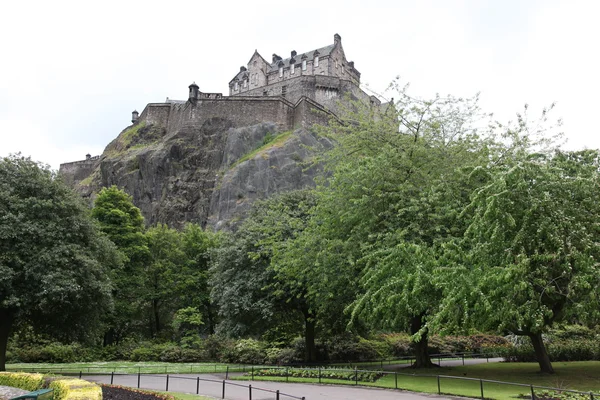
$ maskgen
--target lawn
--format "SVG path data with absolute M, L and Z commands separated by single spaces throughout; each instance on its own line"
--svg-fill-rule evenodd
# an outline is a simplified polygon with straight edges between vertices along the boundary
M 396 378 L 398 388 L 418 392 L 438 393 L 438 375 L 440 375 L 439 388 L 441 393 L 471 397 L 481 397 L 481 383 L 479 379 L 518 383 L 529 385 L 550 387 L 600 393 L 600 361 L 590 361 L 586 362 L 557 362 L 553 364 L 556 372 L 553 376 L 538 373 L 539 368 L 536 363 L 490 363 L 467 366 L 435 368 L 416 371 L 406 369 L 400 370 L 397 374 L 389 373 L 374 383 L 361 383 L 361 385 L 391 388 L 396 388 Z M 490 399 L 506 400 L 516 398 L 519 394 L 529 396 L 532 389 L 528 386 L 507 385 L 499 383 L 483 382 L 484 397 Z M 275 378 L 255 377 L 255 380 L 271 380 L 295 382 L 318 382 L 318 379 L 302 378 L 289 378 L 281 377 Z M 327 379 L 322 379 L 322 383 L 330 383 L 352 385 L 355 382 Z M 451 378 L 453 377 L 471 378 L 471 380 Z M 542 389 L 535 389 L 538 394 Z M 249 379 L 249 377 L 244 377 L 240 379 Z
M 7 371 L 42 372 L 47 372 L 59 374 L 64 373 L 77 374 L 81 371 L 83 374 L 98 373 L 149 373 L 207 373 L 226 372 L 227 368 L 231 371 L 246 371 L 248 367 L 230 364 L 214 363 L 176 363 L 154 362 L 124 362 L 117 361 L 113 362 L 66 363 L 59 364 L 49 363 L 30 363 L 8 364 L 6 366 Z

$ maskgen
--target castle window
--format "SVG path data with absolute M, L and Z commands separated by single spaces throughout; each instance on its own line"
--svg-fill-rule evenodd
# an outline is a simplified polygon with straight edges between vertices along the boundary
M 280 66 L 279 69 L 279 77 L 282 78 L 283 76 L 283 66 Z
M 243 82 L 243 87 L 246 88 L 247 86 L 248 81 L 246 78 Z
M 338 68 L 338 64 L 337 59 L 334 60 L 335 68 L 337 69 Z
M 264 91 L 263 92 L 263 96 L 268 96 L 268 92 L 266 90 Z
M 314 67 L 318 67 L 319 65 L 319 56 L 315 56 L 314 61 Z
M 287 91 L 287 86 L 285 85 L 283 86 L 282 87 L 282 97 L 284 97 L 285 99 Z
M 238 91 L 239 90 L 239 86 L 237 80 L 234 84 L 234 91 Z
M 306 71 L 307 67 L 307 62 L 306 60 L 302 60 L 302 70 L 305 71 Z
M 343 62 L 341 66 L 342 72 L 343 75 L 345 72 L 345 68 Z
M 295 70 L 295 64 L 293 63 L 291 63 L 290 68 L 290 74 L 294 74 Z

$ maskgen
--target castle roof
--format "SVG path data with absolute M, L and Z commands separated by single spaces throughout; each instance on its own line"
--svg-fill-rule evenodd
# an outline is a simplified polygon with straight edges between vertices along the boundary
M 332 44 L 318 49 L 303 53 L 297 53 L 294 59 L 297 63 L 301 62 L 303 54 L 305 55 L 307 61 L 313 61 L 315 52 L 319 52 L 319 57 L 329 56 L 334 48 L 336 44 Z M 279 67 L 279 61 L 275 62 L 270 64 L 270 68 L 269 72 L 273 72 L 278 71 Z M 291 57 L 281 60 L 285 69 L 290 66 Z
M 303 53 L 298 53 L 294 58 L 296 61 L 296 63 L 301 62 L 303 56 L 305 55 L 307 61 L 312 61 L 314 58 L 315 52 L 319 52 L 319 57 L 325 57 L 330 55 L 336 44 L 332 44 L 320 48 Z M 284 69 L 290 67 L 290 63 L 291 57 L 286 58 L 272 63 L 265 62 L 269 65 L 269 69 L 267 73 L 277 72 L 279 68 L 279 61 L 283 62 Z M 247 75 L 247 71 L 240 71 L 233 77 L 230 83 L 236 80 L 243 80 L 244 75 Z M 255 53 L 258 53 L 260 57 L 264 60 L 264 59 L 255 49 Z

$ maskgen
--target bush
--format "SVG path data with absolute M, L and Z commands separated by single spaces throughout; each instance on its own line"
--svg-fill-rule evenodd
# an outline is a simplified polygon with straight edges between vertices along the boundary
M 43 387 L 44 382 L 44 378 L 42 374 L 33 373 L 31 374 L 24 373 L 4 372 L 0 372 L 0 385 L 5 386 L 10 386 L 18 388 L 25 390 L 34 391 L 39 389 Z
M 233 356 L 234 360 L 230 361 L 232 362 L 246 364 L 261 364 L 265 362 L 266 356 L 266 352 L 265 350 L 259 341 L 252 339 L 242 339 L 237 342 L 234 349 Z
M 39 346 L 30 346 L 11 350 L 11 361 L 28 363 L 37 362 L 60 363 L 64 363 L 82 361 L 90 361 L 94 358 L 92 350 L 83 347 L 79 344 L 63 344 L 55 342 Z
M 327 354 L 327 359 L 330 361 L 361 361 L 374 360 L 380 358 L 380 352 L 387 354 L 390 354 L 389 346 L 384 343 L 380 344 L 375 344 L 375 341 L 363 339 L 347 334 L 333 337 L 333 338 L 326 342 L 325 346 Z M 388 349 L 383 350 L 384 347 L 388 347 Z
M 20 388 L 25 390 L 34 391 L 43 388 L 48 388 L 53 389 L 53 400 L 102 400 L 102 393 L 100 387 L 94 383 L 78 379 L 69 379 L 54 377 L 45 377 L 44 375 L 35 373 L 30 374 L 26 373 L 0 372 L 0 385 Z
M 600 343 L 595 340 L 570 340 L 556 341 L 552 343 L 547 343 L 547 350 L 551 361 L 577 361 L 600 360 Z M 537 360 L 533 347 L 529 344 L 523 344 L 516 346 L 493 348 L 496 351 L 509 362 L 536 362 Z
M 99 385 L 97 384 L 79 379 L 61 379 L 63 378 L 51 381 L 48 387 L 54 390 L 54 400 L 102 400 L 102 391 Z
M 320 377 L 324 379 L 333 379 L 348 380 L 352 381 L 357 380 L 361 382 L 374 382 L 384 375 L 383 373 L 375 371 L 356 371 L 347 369 L 337 368 L 318 369 L 314 368 L 309 369 L 291 368 L 270 368 L 259 370 L 254 372 L 254 376 L 273 376 L 284 377 L 286 376 L 300 378 L 309 378 L 318 379 Z

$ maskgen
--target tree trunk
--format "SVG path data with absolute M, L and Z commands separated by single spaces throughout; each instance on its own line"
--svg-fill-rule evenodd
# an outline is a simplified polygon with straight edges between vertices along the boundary
M 208 332 L 210 335 L 214 334 L 215 330 L 215 319 L 213 311 L 213 308 L 210 302 L 205 302 L 204 307 L 206 311 L 207 315 L 207 328 Z
M 414 343 L 415 359 L 415 363 L 413 364 L 413 368 L 429 368 L 434 366 L 428 353 L 428 333 L 426 329 L 419 341 Z M 411 334 L 413 335 L 417 333 L 423 326 L 423 320 L 424 314 L 418 316 L 412 317 L 411 322 Z
M 544 373 L 553 374 L 554 372 L 549 356 L 543 341 L 541 333 L 535 334 L 528 334 L 531 340 L 540 369 Z
M 158 335 L 161 329 L 159 311 L 159 301 L 155 298 L 152 302 L 153 313 L 154 317 L 155 326 L 154 327 L 157 335 Z
M 14 318 L 13 313 L 7 310 L 0 310 L 0 371 L 5 371 L 6 365 L 6 357 L 7 345 Z
M 304 317 L 305 321 L 305 362 L 313 362 L 317 361 L 316 349 L 315 342 L 315 328 L 316 322 L 314 314 L 307 310 L 303 310 Z

